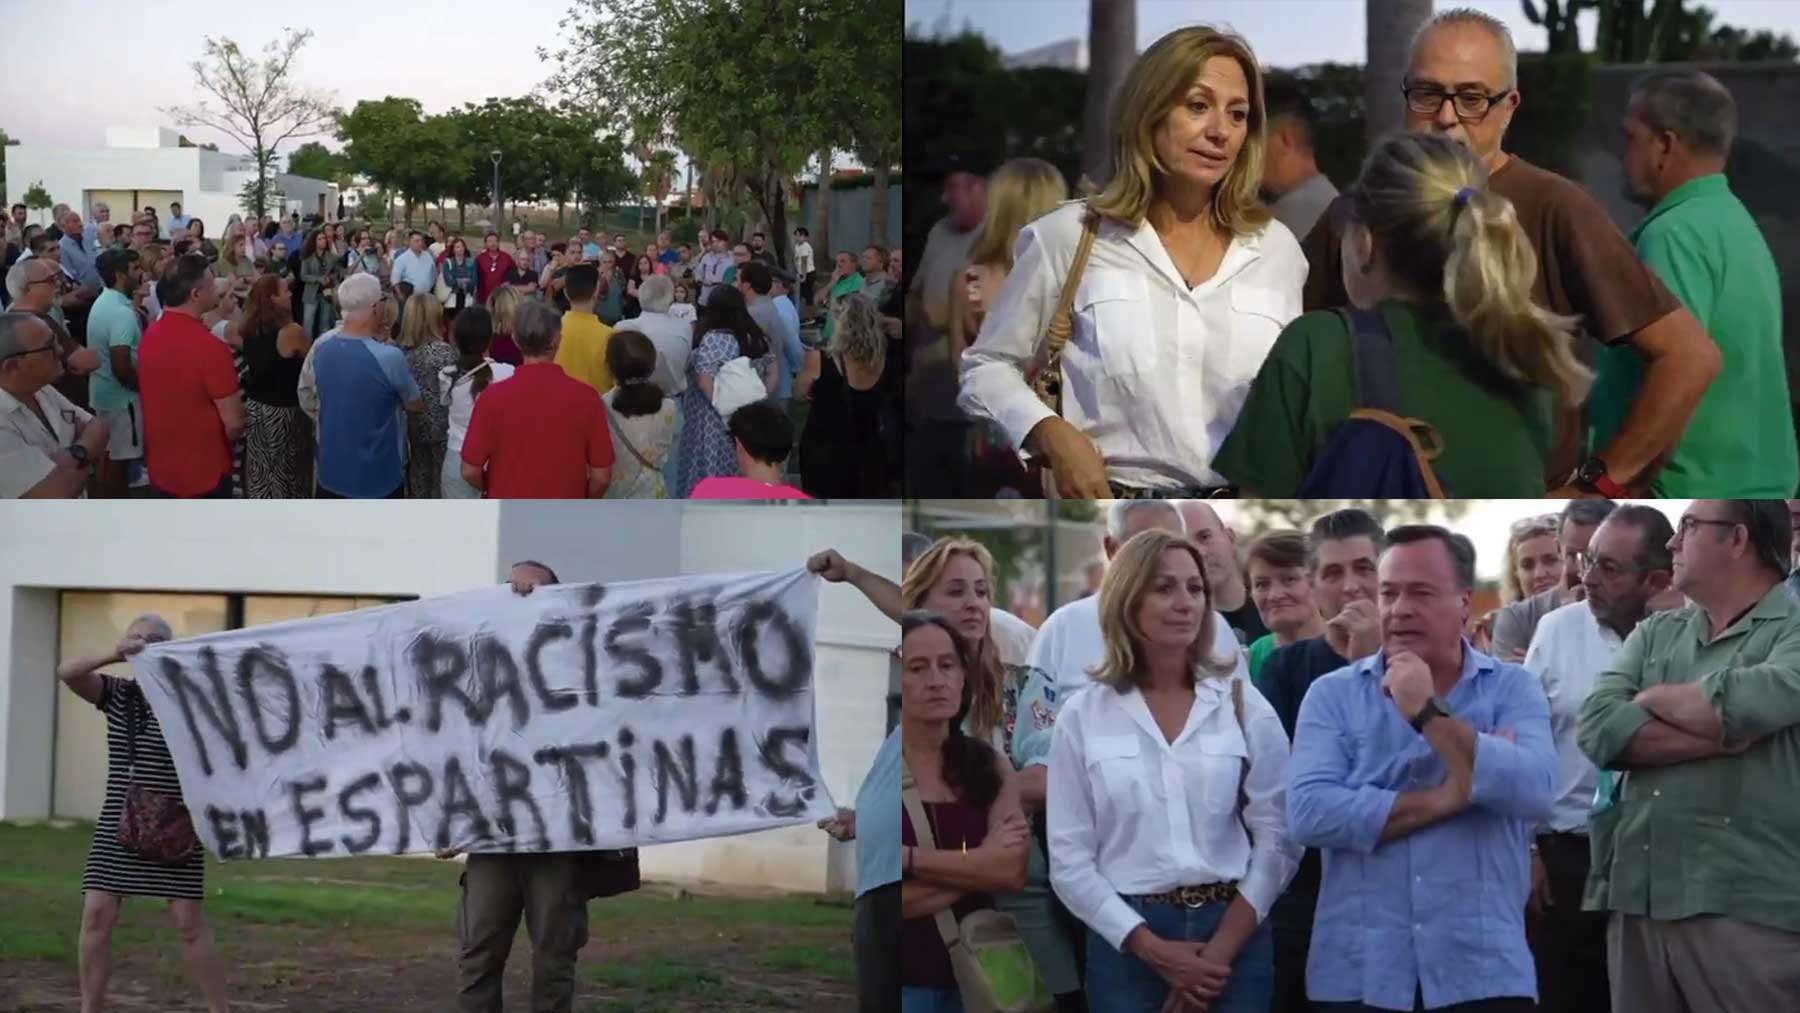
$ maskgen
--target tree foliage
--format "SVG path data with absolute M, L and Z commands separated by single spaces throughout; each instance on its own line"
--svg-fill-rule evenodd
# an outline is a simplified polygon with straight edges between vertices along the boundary
M 294 60 L 313 32 L 289 29 L 285 37 L 265 44 L 260 60 L 246 53 L 230 38 L 204 38 L 203 58 L 190 63 L 198 87 L 210 97 L 195 105 L 170 107 L 164 110 L 179 126 L 204 126 L 220 131 L 243 145 L 254 161 L 257 172 L 251 204 L 258 215 L 267 212 L 274 160 L 280 145 L 291 139 L 325 133 L 332 127 L 336 104 L 330 94 L 306 90 L 290 79 Z
M 21 199 L 28 209 L 41 211 L 52 208 L 54 203 L 43 183 L 41 179 L 33 182 L 24 192 Z
M 288 154 L 287 173 L 327 181 L 341 181 L 349 175 L 347 159 L 342 155 L 331 151 L 318 141 L 308 141 Z
M 1704 6 L 1689 7 L 1680 0 L 1622 0 L 1524 0 L 1520 1 L 1527 19 L 1547 29 L 1550 54 L 1582 52 L 1576 19 L 1588 10 L 1597 13 L 1593 55 L 1605 63 L 1648 63 L 1701 61 L 1757 62 L 1771 60 L 1793 62 L 1800 51 L 1792 37 L 1767 30 L 1752 31 L 1714 24 L 1718 13 Z

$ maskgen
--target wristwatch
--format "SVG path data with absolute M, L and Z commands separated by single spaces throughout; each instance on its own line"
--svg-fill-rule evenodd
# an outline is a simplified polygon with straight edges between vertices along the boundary
M 67 450 L 79 467 L 86 469 L 91 467 L 91 462 L 89 453 L 83 445 L 77 443 L 71 445 Z
M 1439 717 L 1446 717 L 1450 714 L 1440 703 L 1436 696 L 1429 698 L 1410 723 L 1413 729 L 1422 735 L 1426 726 L 1432 719 Z
M 1591 457 L 1582 464 L 1575 474 L 1575 483 L 1587 489 L 1615 499 L 1628 497 L 1628 490 L 1611 479 L 1608 474 L 1609 466 L 1604 460 L 1598 457 Z

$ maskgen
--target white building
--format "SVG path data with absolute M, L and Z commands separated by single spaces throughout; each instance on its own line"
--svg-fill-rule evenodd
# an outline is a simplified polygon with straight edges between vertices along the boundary
M 1085 72 L 1089 66 L 1089 50 L 1087 37 L 1083 36 L 1048 44 L 1012 54 L 1003 55 L 1002 62 L 1007 69 L 1018 69 L 1038 67 L 1050 67 Z
M 95 200 L 108 203 L 114 224 L 129 223 L 131 212 L 153 205 L 165 227 L 170 217 L 169 204 L 179 201 L 185 213 L 205 221 L 207 237 L 218 237 L 232 213 L 242 213 L 239 193 L 255 176 L 254 164 L 246 157 L 179 145 L 179 134 L 163 127 L 108 127 L 104 148 L 83 149 L 24 144 L 8 147 L 6 154 L 7 203 L 19 202 L 27 189 L 40 181 L 54 203 L 67 203 L 89 217 Z M 301 176 L 277 174 L 273 177 L 284 194 L 283 206 L 273 211 L 335 214 L 338 196 L 336 184 Z
M 63 504 L 0 501 L 0 819 L 97 816 L 104 794 L 107 743 L 101 713 L 60 686 L 53 673 L 62 658 L 109 652 L 132 617 L 151 610 L 169 619 L 178 637 L 308 616 L 497 583 L 514 560 L 537 559 L 551 565 L 566 582 L 789 568 L 827 547 L 897 581 L 899 506 L 867 503 L 770 505 L 611 501 L 449 501 L 369 502 L 257 501 L 217 504 L 142 501 Z M 852 588 L 827 584 L 821 590 L 817 627 L 816 708 L 822 770 L 832 799 L 849 807 L 887 730 L 891 653 L 900 631 Z M 855 855 L 810 825 L 754 834 L 645 848 L 642 860 L 646 877 L 811 891 L 851 888 Z

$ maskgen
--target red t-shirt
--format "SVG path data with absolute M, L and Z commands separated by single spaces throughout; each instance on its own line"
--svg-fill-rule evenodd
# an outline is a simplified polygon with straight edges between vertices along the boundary
M 144 332 L 139 349 L 138 377 L 143 410 L 145 458 L 151 482 L 161 491 L 178 497 L 197 497 L 213 490 L 232 470 L 232 451 L 215 401 L 239 392 L 239 381 L 231 349 L 207 330 L 203 322 L 188 314 L 172 311 L 166 312 Z
M 516 263 L 506 251 L 497 251 L 493 253 L 483 250 L 476 258 L 478 281 L 477 297 L 480 303 L 485 305 L 491 293 L 505 284 L 508 276 L 514 269 Z
M 588 468 L 611 467 L 614 456 L 604 404 L 595 389 L 567 375 L 561 367 L 551 363 L 528 363 L 519 367 L 511 378 L 489 385 L 477 401 L 462 451 L 463 462 L 487 469 L 487 498 L 586 499 Z

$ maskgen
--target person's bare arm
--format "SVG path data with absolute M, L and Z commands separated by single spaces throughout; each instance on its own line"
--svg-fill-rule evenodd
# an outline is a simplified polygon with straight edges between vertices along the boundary
M 24 499 L 66 499 L 78 497 L 85 488 L 88 480 L 88 473 L 85 469 L 76 465 L 66 453 L 60 453 L 51 460 L 56 461 L 56 467 L 40 481 L 19 495 Z
M 464 480 L 473 487 L 479 490 L 485 490 L 485 468 L 470 464 L 465 461 L 461 465 L 461 474 Z
M 1048 767 L 1042 764 L 1033 764 L 1017 772 L 1014 777 L 1018 785 L 1020 805 L 1028 811 L 1038 811 L 1043 810 L 1047 795 L 1047 777 Z
M 588 498 L 602 498 L 610 484 L 611 472 L 611 467 L 589 467 L 588 472 Z
M 948 887 L 916 880 L 905 880 L 902 884 L 901 915 L 903 920 L 934 915 L 940 911 L 948 910 L 965 896 L 967 892 Z
M 224 427 L 228 442 L 235 442 L 242 438 L 246 425 L 246 413 L 241 391 L 214 401 Z
M 864 594 L 877 609 L 896 622 L 901 622 L 904 610 L 899 586 L 892 581 L 847 560 L 835 550 L 826 549 L 808 558 L 807 568 L 829 582 L 847 582 Z
M 1724 733 L 1723 723 L 1717 709 L 1704 697 L 1700 682 L 1685 683 L 1667 683 L 1648 687 L 1637 694 L 1635 701 L 1662 722 L 1709 743 L 1722 741 Z
M 1641 329 L 1629 340 L 1644 362 L 1643 380 L 1620 429 L 1597 455 L 1608 464 L 1610 476 L 1622 485 L 1645 486 L 1656 461 L 1664 459 L 1681 438 L 1710 385 L 1722 368 L 1722 356 L 1715 342 L 1687 309 L 1682 307 Z
M 115 346 L 108 349 L 108 356 L 114 378 L 124 388 L 135 392 L 139 389 L 137 371 L 129 348 Z
M 1734 751 L 1724 749 L 1718 741 L 1705 738 L 1653 717 L 1633 735 L 1626 748 L 1618 757 L 1617 766 L 1622 769 L 1668 766 L 1728 754 Z
M 404 403 L 404 407 L 405 411 L 411 414 L 422 414 L 425 409 L 422 399 L 414 399 Z
M 795 380 L 793 394 L 795 399 L 808 399 L 814 386 L 822 374 L 823 353 L 817 348 L 807 350 L 801 370 Z
M 56 671 L 57 678 L 83 699 L 95 705 L 99 705 L 103 683 L 98 670 L 109 665 L 121 663 L 144 647 L 145 641 L 138 637 L 128 636 L 123 638 L 111 654 L 70 659 L 59 665 Z

